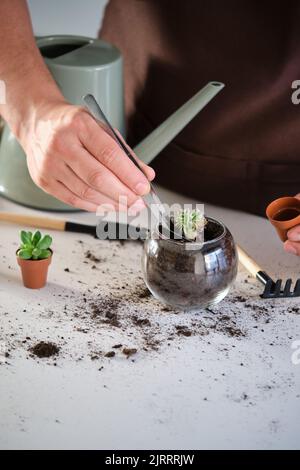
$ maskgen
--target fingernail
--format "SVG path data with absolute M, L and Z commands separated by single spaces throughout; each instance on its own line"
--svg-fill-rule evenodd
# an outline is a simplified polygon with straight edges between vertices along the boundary
M 292 241 L 299 242 L 300 240 L 300 232 L 290 232 L 292 233 L 288 233 L 288 239 Z
M 150 184 L 147 182 L 143 183 L 141 182 L 136 185 L 135 190 L 138 195 L 143 195 L 148 193 L 150 189 Z
M 285 251 L 292 254 L 296 255 L 297 254 L 297 250 L 291 245 L 290 244 L 286 244 L 285 247 Z
M 155 178 L 155 170 L 154 172 L 153 168 L 149 167 L 150 171 L 148 172 L 152 174 L 150 176 L 151 180 Z

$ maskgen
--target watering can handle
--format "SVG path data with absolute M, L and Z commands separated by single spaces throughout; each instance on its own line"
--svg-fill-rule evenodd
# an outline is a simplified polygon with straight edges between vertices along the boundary
M 216 81 L 209 82 L 199 91 L 176 111 L 170 116 L 157 128 L 133 149 L 135 153 L 144 163 L 149 164 L 188 123 L 221 91 L 225 86 L 223 83 Z

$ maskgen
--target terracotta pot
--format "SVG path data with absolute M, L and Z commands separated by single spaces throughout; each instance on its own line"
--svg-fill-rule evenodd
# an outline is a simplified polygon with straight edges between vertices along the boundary
M 294 197 L 282 197 L 271 202 L 268 206 L 266 210 L 266 214 L 271 223 L 275 227 L 280 238 L 283 242 L 287 240 L 287 234 L 288 230 L 300 224 L 300 200 Z
M 25 287 L 33 289 L 37 289 L 41 288 L 45 286 L 47 281 L 48 268 L 51 262 L 53 253 L 52 253 L 50 257 L 45 259 L 39 260 L 27 260 L 20 258 L 17 254 L 17 261 L 21 269 L 22 275 L 23 283 Z

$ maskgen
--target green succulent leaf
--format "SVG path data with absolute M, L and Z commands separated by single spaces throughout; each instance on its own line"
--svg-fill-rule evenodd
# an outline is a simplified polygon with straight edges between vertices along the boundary
M 23 259 L 34 260 L 45 259 L 50 257 L 52 253 L 50 249 L 49 249 L 52 243 L 52 237 L 49 235 L 42 236 L 41 232 L 38 230 L 33 234 L 29 231 L 22 230 L 20 233 L 21 242 L 20 247 L 17 253 L 19 257 Z
M 39 259 L 40 253 L 41 255 L 41 250 L 37 248 L 34 248 L 32 252 L 32 255 L 33 259 Z
M 30 245 L 31 245 L 32 234 L 31 232 L 27 232 L 23 230 L 22 230 L 20 234 L 20 237 L 23 244 L 27 246 Z
M 200 232 L 202 232 L 207 222 L 203 214 L 198 210 L 194 209 L 190 210 L 189 209 L 185 209 L 178 212 L 175 217 L 175 225 L 184 232 L 185 236 L 190 240 L 194 240 Z
M 18 256 L 22 259 L 31 259 L 32 257 L 32 250 L 28 249 L 20 249 L 18 252 Z
M 40 249 L 41 250 L 45 250 L 49 249 L 52 243 L 52 237 L 48 235 L 46 235 L 40 239 L 36 246 L 36 248 Z
M 39 259 L 45 259 L 50 257 L 51 255 L 51 251 L 48 249 L 44 250 L 41 250 L 39 257 Z
M 32 242 L 33 246 L 36 246 L 40 240 L 42 236 L 41 237 L 41 233 L 40 231 L 36 231 L 33 236 L 32 238 Z

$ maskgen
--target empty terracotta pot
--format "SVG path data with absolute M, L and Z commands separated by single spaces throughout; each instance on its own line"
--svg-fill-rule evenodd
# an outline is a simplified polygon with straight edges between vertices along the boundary
M 283 242 L 287 240 L 287 234 L 288 230 L 289 230 L 297 225 L 300 225 L 300 200 L 295 197 L 282 197 L 271 202 L 268 206 L 266 210 L 266 214 L 271 223 L 275 227 L 278 234 L 280 238 Z
M 48 258 L 40 260 L 27 260 L 20 258 L 17 254 L 17 261 L 21 269 L 22 277 L 24 286 L 28 288 L 34 289 L 38 289 L 43 287 L 46 285 L 48 272 L 48 268 L 51 262 L 52 258 L 52 253 L 51 256 Z

